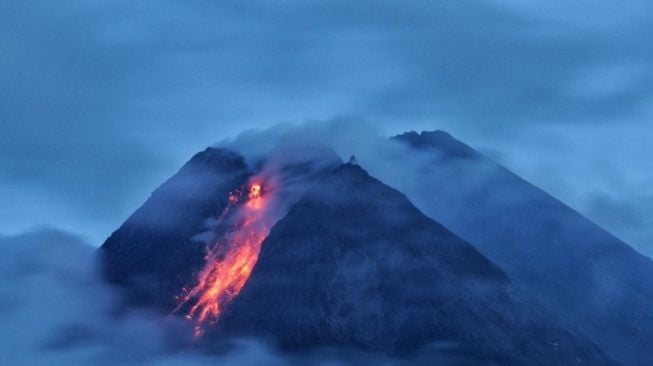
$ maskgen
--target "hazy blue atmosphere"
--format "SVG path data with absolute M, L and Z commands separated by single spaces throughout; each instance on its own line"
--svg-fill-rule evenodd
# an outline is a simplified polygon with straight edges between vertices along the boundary
M 653 152 L 653 42 L 652 2 L 642 0 L 620 1 L 481 1 L 343 2 L 145 1 L 138 2 L 86 1 L 47 2 L 2 0 L 0 10 L 0 234 L 13 234 L 44 225 L 78 233 L 97 246 L 163 181 L 194 153 L 245 129 L 347 116 L 363 119 L 388 135 L 408 130 L 445 129 L 566 202 L 646 254 L 653 255 L 653 170 L 649 159 Z
M 648 345 L 653 337 L 653 78 L 653 1 L 618 0 L 284 1 L 187 0 L 79 1 L 0 0 L 0 365 L 359 365 L 502 365 L 649 366 L 653 352 Z

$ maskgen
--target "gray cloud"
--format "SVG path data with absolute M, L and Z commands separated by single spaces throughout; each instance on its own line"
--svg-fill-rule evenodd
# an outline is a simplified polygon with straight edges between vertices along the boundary
M 602 180 L 598 162 L 608 160 L 625 182 L 604 195 L 617 202 L 651 194 L 643 183 L 653 178 L 642 177 L 645 159 L 629 154 L 633 147 L 644 155 L 651 155 L 649 144 L 636 136 L 650 136 L 653 94 L 653 46 L 647 41 L 653 29 L 646 16 L 653 6 L 645 0 L 528 3 L 509 0 L 440 2 L 418 1 L 405 4 L 372 1 L 315 3 L 168 1 L 130 3 L 105 1 L 85 2 L 0 1 L 0 200 L 6 209 L 0 214 L 0 231 L 15 232 L 42 222 L 82 231 L 98 244 L 158 185 L 196 151 L 247 128 L 269 126 L 276 123 L 326 119 L 343 114 L 362 116 L 387 134 L 409 129 L 444 129 L 479 148 L 496 151 L 509 166 L 586 213 L 593 213 L 589 197 L 595 194 L 585 178 L 552 180 L 551 175 L 572 177 L 580 165 Z M 614 129 L 621 130 L 609 151 L 596 146 L 587 136 L 603 141 L 614 139 Z M 573 165 L 553 146 L 573 144 Z M 614 162 L 632 159 L 628 164 Z
M 181 320 L 148 313 L 141 310 L 119 311 L 120 292 L 103 282 L 97 272 L 93 247 L 74 234 L 54 229 L 43 228 L 13 236 L 0 236 L 0 319 L 2 326 L 0 333 L 0 365 L 155 365 L 159 366 L 230 365 L 264 365 L 269 366 L 310 365 L 348 365 L 373 364 L 393 366 L 410 365 L 450 365 L 436 347 L 413 359 L 393 360 L 380 356 L 331 350 L 317 351 L 304 356 L 281 353 L 262 341 L 250 339 L 229 340 L 205 353 L 200 345 L 189 343 L 190 329 Z

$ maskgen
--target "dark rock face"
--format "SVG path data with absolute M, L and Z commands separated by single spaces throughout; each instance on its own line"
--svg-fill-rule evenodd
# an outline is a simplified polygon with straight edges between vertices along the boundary
M 112 282 L 122 285 L 129 291 L 130 302 L 145 305 L 152 305 L 169 312 L 175 305 L 175 296 L 181 293 L 181 288 L 193 282 L 193 275 L 204 265 L 205 241 L 194 237 L 207 230 L 207 220 L 215 217 L 227 205 L 228 193 L 245 182 L 248 176 L 247 167 L 241 155 L 218 149 L 208 148 L 193 157 L 178 173 L 153 192 L 149 199 L 129 217 L 127 221 L 106 240 L 100 250 L 107 278 Z
M 343 164 L 331 156 L 319 164 L 296 161 L 277 167 L 287 191 L 282 193 L 288 209 L 263 243 L 258 262 L 239 296 L 232 302 L 216 327 L 206 330 L 207 343 L 212 337 L 249 335 L 274 337 L 285 349 L 302 350 L 317 346 L 341 346 L 397 355 L 409 353 L 431 343 L 454 343 L 458 351 L 474 364 L 531 365 L 613 365 L 599 348 L 572 327 L 567 327 L 548 312 L 525 304 L 521 299 L 527 296 L 517 291 L 506 273 L 468 243 L 420 212 L 404 195 L 373 178 L 355 164 Z M 220 229 L 206 223 L 227 205 L 228 192 L 244 185 L 252 174 L 239 154 L 210 148 L 193 157 L 178 173 L 165 183 L 105 242 L 100 251 L 107 279 L 128 289 L 130 303 L 153 306 L 167 313 L 176 306 L 175 298 L 184 286 L 192 285 L 204 263 L 205 238 L 197 238 L 198 234 Z M 469 154 L 462 158 L 458 147 L 453 150 L 458 158 L 470 159 Z
M 455 342 L 464 354 L 474 356 L 485 363 L 495 362 L 507 365 L 596 365 L 609 364 L 596 346 L 558 328 L 555 322 L 514 302 L 510 293 L 510 281 L 503 271 L 479 253 L 473 247 L 421 213 L 402 194 L 371 177 L 357 165 L 345 164 L 329 175 L 290 210 L 286 217 L 277 224 L 263 244 L 259 260 L 249 280 L 220 323 L 219 332 L 234 335 L 270 335 L 287 348 L 302 349 L 313 346 L 354 346 L 367 350 L 396 354 L 410 352 L 431 342 Z
M 182 289 L 195 283 L 197 274 L 205 264 L 206 247 L 214 239 L 223 235 L 227 228 L 216 224 L 216 219 L 228 204 L 229 193 L 237 189 L 242 189 L 252 174 L 241 155 L 224 149 L 209 148 L 195 155 L 180 171 L 154 191 L 147 201 L 129 217 L 127 221 L 107 239 L 99 250 L 107 279 L 116 284 L 121 285 L 127 290 L 129 303 L 136 305 L 154 306 L 167 314 L 178 306 L 177 297 L 183 293 Z M 296 201 L 303 191 L 322 175 L 324 171 L 329 171 L 342 163 L 339 157 L 330 149 L 320 146 L 301 149 L 302 155 L 287 149 L 277 151 L 272 165 L 263 168 L 275 171 L 278 179 L 284 183 L 277 194 L 283 198 L 281 205 L 287 206 Z
M 433 158 L 418 168 L 423 174 L 411 191 L 411 197 L 419 197 L 419 206 L 425 213 L 475 245 L 484 254 L 506 271 L 515 284 L 534 297 L 549 310 L 587 334 L 613 357 L 626 365 L 649 365 L 653 357 L 653 349 L 650 345 L 653 338 L 653 262 L 561 202 L 502 167 L 491 161 L 445 133 L 436 131 L 418 134 L 414 132 L 398 136 L 394 139 L 407 143 L 421 154 L 433 154 Z M 464 159 L 460 159 L 460 151 L 466 151 Z

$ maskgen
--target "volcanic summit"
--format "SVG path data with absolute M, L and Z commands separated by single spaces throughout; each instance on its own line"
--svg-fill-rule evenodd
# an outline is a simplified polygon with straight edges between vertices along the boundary
M 185 316 L 203 342 L 237 336 L 269 338 L 287 352 L 325 347 L 344 347 L 401 358 L 431 345 L 449 344 L 449 350 L 472 364 L 527 365 L 619 365 L 625 356 L 611 352 L 603 337 L 578 314 L 574 303 L 568 314 L 561 301 L 577 284 L 556 283 L 557 275 L 542 274 L 548 264 L 556 272 L 576 264 L 584 282 L 596 267 L 592 262 L 582 263 L 575 258 L 594 248 L 594 257 L 611 248 L 622 254 L 611 261 L 602 260 L 606 272 L 626 281 L 633 275 L 620 268 L 619 260 L 634 261 L 642 273 L 650 273 L 650 264 L 621 243 L 605 243 L 609 238 L 555 201 L 444 132 L 420 134 L 410 132 L 387 143 L 402 144 L 423 154 L 437 153 L 433 169 L 467 160 L 491 164 L 489 182 L 484 191 L 448 197 L 456 181 L 419 179 L 433 191 L 434 209 L 428 204 L 422 212 L 405 194 L 367 173 L 364 163 L 343 163 L 332 150 L 322 147 L 296 157 L 269 156 L 252 163 L 235 151 L 211 147 L 197 154 L 163 185 L 105 242 L 100 251 L 108 280 L 128 290 L 128 306 L 145 306 L 160 310 L 162 314 Z M 588 243 L 569 248 L 570 261 L 550 264 L 551 256 L 542 253 L 543 262 L 523 267 L 528 259 L 516 242 L 527 237 L 511 234 L 515 228 L 488 223 L 495 217 L 498 224 L 503 213 L 522 210 L 520 202 L 504 202 L 494 215 L 476 212 L 472 196 L 485 194 L 491 197 L 513 183 L 540 201 L 552 218 L 541 213 L 522 217 L 525 227 L 539 227 L 545 219 L 579 221 L 585 233 L 572 233 Z M 523 244 L 537 247 L 532 252 L 545 252 L 545 245 L 562 245 L 541 240 Z M 643 300 L 631 300 L 634 307 L 643 307 Z

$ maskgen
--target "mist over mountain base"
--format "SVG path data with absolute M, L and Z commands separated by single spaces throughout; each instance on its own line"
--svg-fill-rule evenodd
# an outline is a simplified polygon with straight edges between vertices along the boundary
M 122 291 L 105 283 L 99 274 L 94 248 L 74 234 L 54 229 L 46 228 L 11 236 L 0 236 L 0 320 L 2 327 L 0 334 L 0 365 L 158 365 L 164 366 L 243 365 L 354 365 L 365 363 L 394 366 L 409 365 L 450 365 L 449 361 L 466 362 L 464 355 L 456 355 L 447 344 L 435 345 L 407 359 L 390 359 L 383 356 L 348 350 L 324 349 L 302 354 L 283 353 L 263 339 L 230 339 L 212 343 L 209 348 L 192 343 L 192 330 L 188 324 L 178 319 L 164 317 L 152 311 L 121 308 Z
M 96 251 L 74 235 L 48 228 L 0 239 L 0 315 L 4 321 L 0 359 L 3 364 L 80 364 L 199 365 L 219 362 L 242 364 L 344 364 L 541 365 L 607 365 L 646 366 L 650 350 L 644 345 L 653 333 L 653 281 L 653 263 L 577 212 L 445 132 L 410 132 L 388 139 L 363 126 L 333 121 L 323 124 L 283 126 L 263 131 L 250 131 L 198 153 L 158 189 Z

